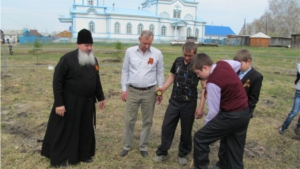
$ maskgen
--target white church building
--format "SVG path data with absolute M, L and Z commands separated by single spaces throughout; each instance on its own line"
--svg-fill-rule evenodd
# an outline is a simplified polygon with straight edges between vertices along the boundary
M 100 41 L 104 39 L 108 40 L 131 41 L 136 41 L 139 35 L 142 30 L 151 30 L 154 34 L 154 42 L 184 41 L 188 37 L 197 37 L 198 41 L 202 41 L 204 37 L 206 22 L 197 17 L 197 7 L 198 3 L 194 0 L 146 0 L 136 9 L 117 8 L 113 3 L 112 6 L 105 6 L 105 0 L 74 0 L 73 5 L 70 10 L 70 16 L 60 16 L 58 19 L 63 23 L 71 23 L 70 30 L 74 39 L 77 38 L 77 34 L 81 29 L 85 28 L 90 30 L 95 41 Z

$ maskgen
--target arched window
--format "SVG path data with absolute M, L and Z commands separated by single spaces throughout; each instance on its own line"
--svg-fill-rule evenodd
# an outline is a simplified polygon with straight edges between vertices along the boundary
M 187 31 L 186 36 L 189 37 L 191 36 L 191 28 L 187 28 Z
M 117 21 L 117 23 L 115 23 L 115 33 L 118 33 L 116 34 L 120 33 L 120 25 Z
M 161 36 L 166 36 L 166 27 L 164 26 L 162 26 L 161 31 Z
M 196 29 L 195 32 L 195 37 L 197 37 L 198 39 L 199 33 L 199 29 Z
M 93 21 L 89 22 L 89 23 L 88 27 L 90 31 L 91 32 L 93 32 L 91 33 L 95 32 L 95 25 Z
M 132 27 L 131 23 L 127 23 L 126 30 L 127 35 L 128 34 L 132 34 Z
M 140 24 L 138 26 L 138 34 L 140 34 L 143 30 L 143 26 L 144 25 Z
M 154 35 L 154 25 L 152 23 L 149 27 L 149 29 Z

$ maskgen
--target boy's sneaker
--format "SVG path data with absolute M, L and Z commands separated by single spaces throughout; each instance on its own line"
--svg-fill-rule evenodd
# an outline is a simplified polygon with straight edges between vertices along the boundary
M 286 130 L 285 128 L 281 127 L 279 129 L 279 133 L 282 134 L 284 134 Z
M 168 155 L 155 155 L 153 159 L 153 161 L 157 162 L 161 162 L 167 160 L 168 159 Z
M 185 166 L 187 164 L 187 160 L 186 157 L 180 157 L 179 155 L 178 159 L 178 163 L 182 166 Z

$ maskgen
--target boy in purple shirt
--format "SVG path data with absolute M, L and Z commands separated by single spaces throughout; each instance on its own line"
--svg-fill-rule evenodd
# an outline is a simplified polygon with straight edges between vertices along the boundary
M 209 56 L 204 53 L 197 53 L 194 57 L 191 63 L 192 70 L 202 79 L 207 81 L 206 87 L 207 95 L 207 102 L 209 111 L 205 121 L 205 125 L 194 134 L 194 161 L 195 169 L 206 169 L 209 164 L 209 158 L 208 158 L 210 150 L 209 145 L 214 142 L 220 139 L 225 139 L 222 143 L 225 148 L 225 157 L 227 162 L 225 165 L 226 168 L 243 169 L 243 156 L 247 130 L 251 114 L 248 107 L 248 98 L 244 88 L 236 72 L 240 69 L 241 63 L 237 61 L 230 60 L 224 61 L 218 61 L 215 65 Z

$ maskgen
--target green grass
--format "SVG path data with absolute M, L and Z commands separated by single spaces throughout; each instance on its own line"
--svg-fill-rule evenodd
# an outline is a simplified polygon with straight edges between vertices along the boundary
M 37 139 L 43 139 L 50 111 L 53 103 L 52 84 L 53 71 L 48 70 L 48 65 L 55 65 L 63 54 L 76 48 L 76 44 L 50 44 L 42 46 L 43 51 L 39 58 L 40 64 L 36 65 L 36 56 L 29 55 L 28 51 L 32 49 L 34 45 L 20 45 L 14 46 L 14 55 L 8 55 L 8 47 L 4 45 L 6 53 L 4 58 L 2 54 L 1 61 L 1 168 L 5 169 L 34 168 L 49 168 L 49 160 L 39 155 L 41 144 Z M 292 108 L 294 92 L 295 66 L 297 61 L 300 62 L 300 50 L 287 48 L 266 48 L 244 47 L 250 50 L 254 56 L 254 67 L 263 74 L 264 78 L 259 102 L 255 111 L 254 118 L 250 120 L 244 157 L 245 169 L 264 169 L 268 168 L 277 169 L 291 169 L 300 168 L 299 158 L 300 154 L 300 141 L 291 139 L 298 116 L 294 119 L 288 131 L 283 135 L 278 134 L 278 129 Z M 124 112 L 125 104 L 120 98 L 121 90 L 120 81 L 122 63 L 107 61 L 115 58 L 112 54 L 104 54 L 109 51 L 115 51 L 114 44 L 99 43 L 94 45 L 95 55 L 98 59 L 100 64 L 100 75 L 108 106 L 103 110 L 97 109 L 96 144 L 96 155 L 92 164 L 79 164 L 67 168 L 114 169 L 124 168 L 133 169 L 165 169 L 188 168 L 190 166 L 180 167 L 177 162 L 177 156 L 180 131 L 180 126 L 177 127 L 173 143 L 169 151 L 170 159 L 163 163 L 154 163 L 152 159 L 160 142 L 161 125 L 170 95 L 170 89 L 166 91 L 163 102 L 156 107 L 149 147 L 149 158 L 141 158 L 137 147 L 141 128 L 141 114 L 139 113 L 135 128 L 134 142 L 136 147 L 123 159 L 118 155 L 123 145 Z M 243 47 L 221 46 L 219 47 L 198 47 L 198 52 L 204 52 L 211 56 L 215 62 L 221 59 L 231 59 L 237 50 Z M 171 66 L 175 58 L 181 55 L 181 46 L 153 45 L 163 52 L 165 67 L 165 76 L 168 77 Z M 218 144 L 214 143 L 211 147 L 210 159 L 212 164 L 217 161 Z M 193 134 L 203 126 L 203 118 L 194 122 Z M 188 165 L 192 159 L 192 155 L 188 155 Z M 125 49 L 133 44 L 124 44 Z M 5 60 L 8 67 L 4 69 Z

